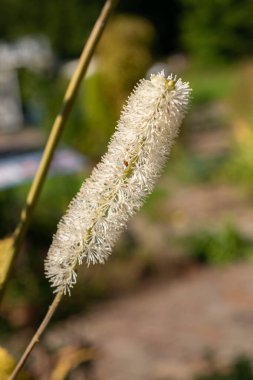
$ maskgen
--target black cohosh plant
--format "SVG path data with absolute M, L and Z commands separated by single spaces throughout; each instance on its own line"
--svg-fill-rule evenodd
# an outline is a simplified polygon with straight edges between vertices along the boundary
M 70 289 L 76 282 L 76 268 L 85 260 L 88 264 L 104 263 L 110 254 L 119 234 L 126 226 L 128 220 L 141 206 L 146 196 L 150 194 L 172 147 L 188 105 L 190 92 L 189 85 L 170 75 L 167 79 L 163 72 L 156 75 L 151 75 L 150 80 L 141 80 L 135 88 L 123 110 L 115 132 L 110 142 L 107 152 L 92 173 L 90 178 L 85 181 L 76 197 L 71 201 L 66 214 L 61 220 L 45 261 L 45 273 L 56 292 L 70 293 Z

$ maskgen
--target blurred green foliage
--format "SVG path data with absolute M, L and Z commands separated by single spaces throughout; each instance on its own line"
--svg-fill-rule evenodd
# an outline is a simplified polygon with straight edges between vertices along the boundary
M 246 357 L 243 357 L 236 359 L 229 370 L 224 371 L 216 370 L 212 373 L 207 375 L 197 376 L 193 379 L 196 380 L 253 380 L 253 376 L 252 361 Z
M 133 88 L 137 81 L 145 75 L 152 62 L 151 49 L 155 35 L 155 31 L 152 25 L 147 20 L 137 16 L 129 15 L 117 15 L 112 19 L 104 33 L 99 44 L 97 53 L 99 62 L 99 68 L 109 101 L 113 104 L 117 104 L 117 114 L 119 114 L 123 103 Z
M 76 128 L 69 141 L 77 149 L 95 161 L 98 161 L 101 155 L 105 153 L 107 143 L 114 130 L 116 122 L 116 119 L 114 111 L 115 105 L 112 103 L 110 104 L 106 95 L 106 89 L 103 85 L 103 81 L 100 73 L 95 73 L 86 79 L 84 84 L 81 89 L 79 100 L 77 105 L 79 113 L 79 117 L 76 121 L 81 126 L 77 130 Z
M 226 60 L 232 60 L 240 58 L 244 56 L 248 56 L 253 53 L 253 46 L 252 42 L 253 36 L 253 25 L 252 20 L 253 4 L 251 0 L 243 0 L 239 1 L 233 0 L 217 0 L 209 1 L 187 0 L 182 0 L 183 14 L 181 20 L 181 24 L 182 32 L 181 36 L 183 44 L 190 55 L 200 63 L 213 63 Z
M 23 110 L 25 121 L 25 125 L 29 125 L 35 127 L 42 127 L 47 133 L 50 129 L 54 118 L 59 110 L 65 87 L 66 87 L 66 82 L 58 76 L 50 75 L 47 73 L 39 72 L 35 72 L 25 68 L 20 68 L 17 72 L 19 81 L 22 103 Z
M 50 239 L 58 221 L 64 212 L 71 199 L 79 189 L 82 182 L 85 179 L 86 173 L 82 173 L 78 174 L 72 174 L 70 175 L 49 177 L 45 184 L 39 201 L 33 216 L 33 222 L 30 226 L 29 238 L 33 240 L 39 245 L 40 243 L 44 246 L 46 242 L 45 239 Z M 15 219 L 19 217 L 19 213 L 24 203 L 30 184 L 28 183 L 16 187 L 12 189 L 8 189 L 0 192 L 0 199 L 2 210 L 8 209 L 5 214 L 16 216 L 9 219 L 9 232 L 15 227 L 16 221 Z M 1 234 L 4 234 L 6 227 L 4 223 L 1 223 Z
M 24 34 L 43 34 L 48 36 L 58 54 L 65 57 L 70 57 L 79 55 L 84 42 L 88 35 L 94 22 L 100 11 L 105 1 L 103 0 L 94 0 L 90 2 L 79 0 L 52 1 L 48 0 L 41 2 L 37 0 L 1 0 L 0 31 L 1 38 L 6 40 L 11 41 Z M 180 2 L 173 0 L 166 2 L 162 0 L 157 0 L 156 4 L 145 0 L 120 0 L 115 12 L 131 13 L 148 19 L 155 27 L 158 34 L 156 49 L 158 53 L 165 53 L 177 50 L 178 38 L 178 19 L 180 12 Z M 168 14 L 171 18 L 168 24 Z
M 180 147 L 179 143 L 174 149 L 173 156 L 169 163 L 166 167 L 166 174 L 175 180 L 182 184 L 196 184 L 201 183 L 212 182 L 218 173 L 219 173 L 220 165 L 224 158 L 216 157 L 205 157 L 195 154 L 191 152 L 182 143 Z
M 253 5 L 251 0 L 220 0 L 208 1 L 188 0 L 173 0 L 166 2 L 159 0 L 155 3 L 143 0 L 121 0 L 116 11 L 138 15 L 147 18 L 154 26 L 157 32 L 156 43 L 156 51 L 159 55 L 184 50 L 199 62 L 206 63 L 235 59 L 252 54 L 253 50 L 252 40 L 253 36 L 253 30 L 252 19 Z M 104 2 L 103 0 L 96 0 L 89 2 L 78 0 L 53 1 L 47 0 L 40 2 L 36 0 L 1 0 L 0 31 L 1 39 L 12 40 L 24 34 L 44 34 L 49 37 L 55 50 L 62 56 L 69 57 L 79 55 L 84 41 L 88 34 Z
M 201 231 L 199 230 L 191 235 L 183 239 L 183 242 L 188 248 L 189 255 L 196 260 L 203 263 L 219 265 L 228 263 L 252 256 L 253 252 L 252 242 L 247 239 L 240 234 L 233 224 L 229 223 L 225 223 L 224 225 L 216 229 L 208 229 L 206 228 Z
M 227 94 L 227 106 L 229 113 L 231 129 L 231 151 L 225 163 L 221 166 L 219 175 L 222 179 L 232 183 L 241 185 L 251 191 L 252 189 L 253 165 L 253 111 L 252 107 L 253 97 L 253 66 L 252 61 L 249 60 L 241 63 L 234 71 L 234 83 L 229 94 Z
M 99 0 L 90 2 L 86 2 L 79 0 L 52 1 L 48 0 L 42 2 L 38 0 L 1 0 L 0 31 L 1 38 L 8 40 L 12 40 L 24 34 L 44 34 L 49 37 L 54 49 L 64 56 L 75 56 L 80 53 L 84 40 L 87 37 L 104 1 Z
M 238 75 L 237 68 L 233 65 L 221 65 L 214 67 L 207 65 L 200 70 L 198 67 L 191 62 L 186 71 L 184 76 L 191 84 L 193 90 L 192 99 L 192 106 L 201 105 L 205 103 L 209 103 L 215 101 L 227 99 L 234 90 L 238 80 Z
M 221 167 L 219 171 L 219 175 L 222 179 L 227 181 L 233 184 L 240 185 L 244 187 L 249 190 L 251 195 L 253 186 L 252 182 L 253 174 L 253 128 L 249 127 L 251 131 L 251 135 L 249 139 L 245 140 L 244 143 L 240 142 L 235 143 L 232 151 L 229 157 L 226 161 Z

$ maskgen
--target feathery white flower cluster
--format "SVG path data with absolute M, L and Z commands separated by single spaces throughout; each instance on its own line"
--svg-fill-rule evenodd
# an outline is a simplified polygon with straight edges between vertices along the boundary
M 141 80 L 135 88 L 122 112 L 116 131 L 111 140 L 107 152 L 92 173 L 90 178 L 85 181 L 76 197 L 72 200 L 65 215 L 61 220 L 45 261 L 45 272 L 56 292 L 61 291 L 70 293 L 70 289 L 76 282 L 76 269 L 85 259 L 88 264 L 104 263 L 110 254 L 113 246 L 119 234 L 126 226 L 128 220 L 142 205 L 146 196 L 151 192 L 169 153 L 174 140 L 177 135 L 188 105 L 190 90 L 188 83 L 184 83 L 171 75 L 166 78 L 163 72 L 151 76 L 150 80 Z

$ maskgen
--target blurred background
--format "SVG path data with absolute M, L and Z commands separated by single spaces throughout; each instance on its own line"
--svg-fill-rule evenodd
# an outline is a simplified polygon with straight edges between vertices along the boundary
M 105 151 L 109 139 L 113 132 L 123 103 L 138 80 L 164 69 L 167 75 L 172 72 L 189 81 L 193 90 L 190 110 L 162 177 L 140 213 L 134 218 L 116 246 L 112 256 L 106 265 L 80 269 L 77 283 L 70 297 L 65 297 L 46 333 L 29 360 L 23 379 L 56 380 L 108 379 L 183 380 L 253 379 L 253 348 L 250 335 L 253 331 L 253 194 L 253 2 L 249 0 L 215 0 L 211 1 L 181 0 L 161 1 L 121 0 L 99 44 L 54 158 L 50 172 L 37 206 L 21 253 L 18 258 L 3 301 L 0 328 L 2 346 L 17 358 L 52 301 L 52 292 L 43 272 L 43 262 L 58 222 L 69 202 Z M 62 1 L 1 0 L 0 27 L 0 230 L 2 239 L 14 230 L 51 126 L 60 106 L 64 92 L 75 67 L 83 45 L 103 5 L 103 1 L 66 0 Z M 12 360 L 0 347 L 0 368 L 12 366 Z

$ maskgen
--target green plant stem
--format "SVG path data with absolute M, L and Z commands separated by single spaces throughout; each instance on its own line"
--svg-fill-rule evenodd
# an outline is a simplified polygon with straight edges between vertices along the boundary
M 81 54 L 78 65 L 71 79 L 65 94 L 60 112 L 58 114 L 54 122 L 46 145 L 43 154 L 39 167 L 33 181 L 27 197 L 25 206 L 21 212 L 20 221 L 16 229 L 13 234 L 13 241 L 12 248 L 9 253 L 10 257 L 9 264 L 5 277 L 0 285 L 0 296 L 3 295 L 4 289 L 12 267 L 15 257 L 21 246 L 35 206 L 41 191 L 57 144 L 59 140 L 69 115 L 74 103 L 75 98 L 83 77 L 86 72 L 95 49 L 111 13 L 118 0 L 107 0 L 97 20 Z
M 64 293 L 60 292 L 58 293 L 57 293 L 52 303 L 49 308 L 47 313 L 44 318 L 39 327 L 32 338 L 23 354 L 9 378 L 9 380 L 12 380 L 17 379 L 16 378 L 23 367 L 27 359 L 32 351 L 34 347 L 39 341 L 40 337 L 46 328 L 51 319 L 59 304 Z

